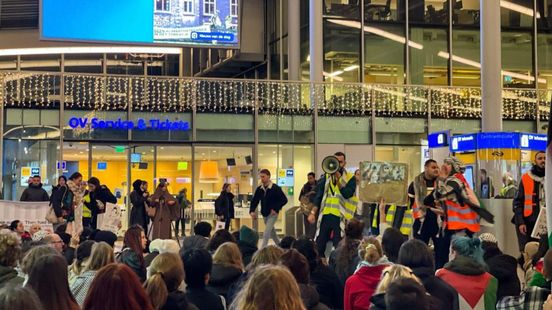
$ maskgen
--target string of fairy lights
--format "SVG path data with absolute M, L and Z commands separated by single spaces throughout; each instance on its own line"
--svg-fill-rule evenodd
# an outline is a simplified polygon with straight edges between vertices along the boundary
M 373 110 L 378 117 L 427 117 L 430 110 L 432 118 L 457 119 L 481 119 L 481 88 L 349 84 L 341 83 L 326 83 L 318 84 L 274 81 L 226 80 L 155 77 L 115 76 L 101 76 L 70 74 L 63 75 L 43 73 L 5 72 L 0 75 L 4 87 L 0 89 L 5 106 L 23 108 L 55 108 L 59 106 L 62 77 L 64 84 L 65 109 L 105 111 L 125 111 L 129 110 L 143 112 L 182 113 L 194 110 L 198 113 L 224 113 L 251 114 L 257 109 L 259 115 L 269 116 L 269 122 L 277 122 L 279 117 L 286 117 L 290 115 L 312 115 L 316 104 L 319 115 L 348 116 L 371 116 Z M 505 89 L 502 94 L 503 118 L 509 120 L 535 120 L 538 114 L 541 120 L 548 120 L 552 90 Z

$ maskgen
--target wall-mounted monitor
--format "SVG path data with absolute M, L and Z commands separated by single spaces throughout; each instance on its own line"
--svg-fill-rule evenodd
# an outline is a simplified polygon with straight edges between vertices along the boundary
M 98 162 L 97 165 L 97 170 L 107 170 L 107 162 Z
M 140 164 L 139 162 L 138 169 L 143 170 L 147 170 L 148 168 L 148 163 L 144 162 L 141 162 Z
M 473 190 L 474 188 L 475 190 L 474 170 L 474 167 L 471 165 L 466 165 L 465 170 L 463 174 L 466 180 Z
M 227 158 L 226 160 L 228 168 L 229 167 L 231 167 L 236 166 L 236 162 L 235 158 Z
M 141 154 L 139 153 L 132 153 L 131 156 L 131 163 L 141 163 Z
M 75 41 L 167 45 L 239 48 L 240 8 L 240 0 L 92 0 L 40 0 L 40 34 L 42 40 Z

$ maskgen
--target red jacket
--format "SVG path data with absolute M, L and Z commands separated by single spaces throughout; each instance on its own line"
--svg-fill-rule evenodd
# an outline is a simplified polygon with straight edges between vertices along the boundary
M 370 299 L 374 294 L 378 284 L 379 284 L 383 270 L 389 265 L 383 263 L 382 265 L 372 266 L 366 266 L 362 267 L 350 277 L 347 280 L 345 284 L 344 301 L 344 310 L 358 310 L 369 309 L 371 304 Z

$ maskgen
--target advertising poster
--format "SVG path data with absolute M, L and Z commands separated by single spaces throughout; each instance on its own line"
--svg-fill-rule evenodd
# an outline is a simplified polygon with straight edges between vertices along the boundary
M 382 197 L 386 204 L 393 204 L 402 206 L 407 205 L 408 173 L 408 165 L 401 163 L 377 162 L 361 162 L 360 165 L 361 178 L 359 194 L 359 199 L 364 202 L 369 203 L 378 203 Z

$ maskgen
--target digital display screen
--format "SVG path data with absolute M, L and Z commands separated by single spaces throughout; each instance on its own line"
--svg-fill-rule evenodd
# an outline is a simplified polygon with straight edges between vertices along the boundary
M 141 154 L 139 153 L 132 153 L 131 156 L 131 163 L 140 163 L 141 161 Z
M 41 39 L 48 40 L 103 42 L 117 42 L 122 43 L 176 45 L 239 48 L 239 0 L 93 0 L 41 0 L 40 21 Z
M 448 141 L 449 131 L 445 131 L 443 132 L 430 133 L 428 136 L 428 144 L 429 148 L 434 148 L 445 147 L 449 145 L 449 139 Z
M 475 187 L 473 172 L 473 166 L 466 166 L 465 172 L 463 174 L 466 180 L 472 189 L 476 188 Z
M 107 168 L 107 162 L 98 162 L 97 165 L 97 170 L 106 170 Z

